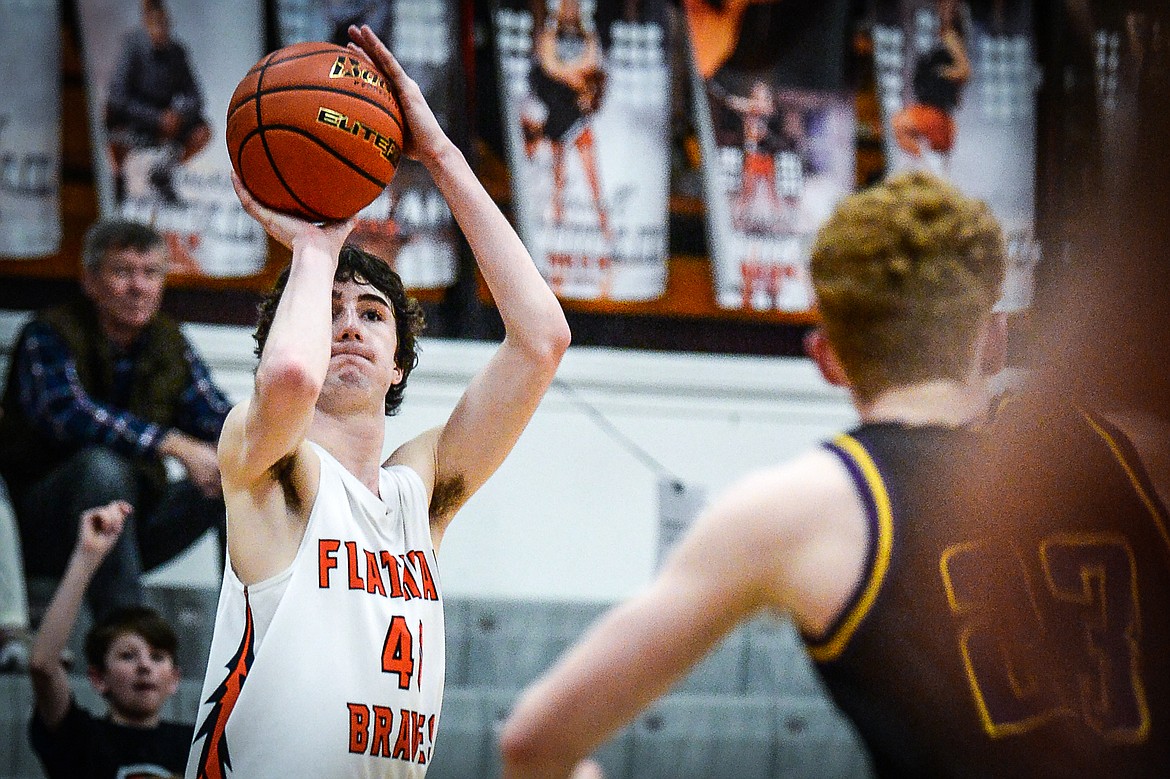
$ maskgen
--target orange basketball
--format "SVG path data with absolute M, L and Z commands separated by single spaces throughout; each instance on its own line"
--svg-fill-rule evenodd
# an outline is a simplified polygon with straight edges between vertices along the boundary
M 392 180 L 400 159 L 404 128 L 401 111 L 380 71 L 348 48 L 327 43 L 308 42 L 290 45 L 266 55 L 241 79 L 228 106 L 226 137 L 231 163 L 246 188 L 263 205 L 317 222 L 348 219 L 374 200 Z

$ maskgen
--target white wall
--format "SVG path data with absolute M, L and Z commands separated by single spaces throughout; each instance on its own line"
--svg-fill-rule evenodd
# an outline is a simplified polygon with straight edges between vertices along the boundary
M 658 553 L 658 484 L 661 477 L 678 479 L 713 496 L 749 469 L 781 460 L 854 423 L 855 416 L 844 394 L 824 384 L 807 359 L 731 357 L 572 347 L 551 389 L 508 461 L 462 511 L 449 530 L 440 554 L 440 574 L 448 594 L 464 596 L 612 600 L 628 596 L 650 581 Z M 412 373 L 401 412 L 387 422 L 387 449 L 446 418 L 471 376 L 489 357 L 495 344 L 423 339 L 419 367 Z M 226 392 L 237 401 L 250 392 L 253 364 L 250 328 L 188 324 L 186 331 Z M 214 548 L 209 539 L 152 576 L 158 581 L 218 587 Z M 25 315 L 0 311 L 0 357 L 2 362 Z

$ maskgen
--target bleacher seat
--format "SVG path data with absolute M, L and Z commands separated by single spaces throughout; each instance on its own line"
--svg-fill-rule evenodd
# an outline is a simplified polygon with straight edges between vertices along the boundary
M 775 710 L 771 700 L 763 698 L 723 695 L 673 694 L 659 700 L 639 716 L 633 725 L 626 776 L 641 779 L 711 778 L 768 779 L 773 776 L 773 758 L 775 738 Z
M 468 621 L 467 686 L 519 689 L 531 682 L 551 666 L 565 649 L 572 645 L 609 604 L 589 602 L 548 602 L 493 600 L 469 601 L 467 617 Z
M 0 674 L 0 777 L 11 777 L 15 779 L 42 779 L 43 775 L 37 758 L 28 742 L 27 733 L 28 721 L 33 709 L 33 698 L 30 680 L 26 674 Z
M 444 596 L 444 621 L 446 660 L 446 669 L 445 680 L 448 687 L 461 687 L 468 686 L 468 651 L 470 639 L 469 604 L 467 599 Z
M 492 739 L 493 723 L 500 694 L 496 691 L 483 688 L 451 687 L 449 683 L 445 690 L 439 729 L 433 761 L 428 770 L 428 777 L 435 779 L 463 779 L 467 777 L 487 777 L 495 744 Z
M 196 587 L 152 584 L 145 588 L 146 602 L 163 616 L 176 632 L 179 640 L 176 660 L 184 678 L 202 679 L 205 674 L 215 619 L 218 600 L 218 590 L 206 587 Z
M 800 777 L 804 779 L 864 779 L 871 774 L 867 753 L 850 722 L 826 698 L 810 696 L 789 696 L 776 699 L 776 754 L 775 775 L 779 777 Z

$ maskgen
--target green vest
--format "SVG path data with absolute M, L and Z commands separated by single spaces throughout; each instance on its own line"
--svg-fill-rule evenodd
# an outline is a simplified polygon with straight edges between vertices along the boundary
M 149 323 L 138 339 L 129 397 L 124 410 L 166 428 L 173 427 L 180 396 L 192 379 L 185 353 L 187 344 L 177 323 L 161 313 Z M 37 313 L 33 319 L 47 325 L 61 337 L 74 356 L 79 381 L 89 396 L 98 403 L 111 404 L 115 356 L 114 347 L 101 331 L 96 310 L 89 300 L 81 299 Z M 0 470 L 16 492 L 23 484 L 38 479 L 82 448 L 82 443 L 56 444 L 48 441 L 29 422 L 18 402 L 16 371 L 12 365 L 2 403 L 4 413 L 0 421 Z M 164 464 L 159 456 L 139 457 L 137 464 L 153 486 L 161 487 L 166 480 Z M 21 351 L 25 335 L 23 331 L 13 352 L 14 356 Z

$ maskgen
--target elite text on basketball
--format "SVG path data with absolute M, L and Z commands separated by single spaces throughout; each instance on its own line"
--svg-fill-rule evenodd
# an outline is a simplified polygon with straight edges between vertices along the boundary
M 318 110 L 317 119 L 319 123 L 339 129 L 374 145 L 382 157 L 393 165 L 397 166 L 401 153 L 401 148 L 397 142 L 372 127 L 352 119 L 344 114 L 332 109 L 322 106 Z

